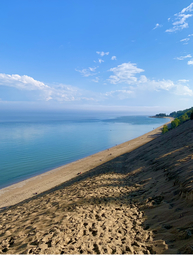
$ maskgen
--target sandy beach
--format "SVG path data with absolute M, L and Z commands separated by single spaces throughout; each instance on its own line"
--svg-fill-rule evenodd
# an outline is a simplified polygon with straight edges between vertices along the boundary
M 161 136 L 161 127 L 132 140 L 62 167 L 53 170 L 46 173 L 0 190 L 0 253 L 49 254 L 144 254 L 167 253 L 193 253 L 193 222 L 192 218 L 193 212 L 193 172 L 192 168 L 193 152 L 193 121 L 189 121 Z

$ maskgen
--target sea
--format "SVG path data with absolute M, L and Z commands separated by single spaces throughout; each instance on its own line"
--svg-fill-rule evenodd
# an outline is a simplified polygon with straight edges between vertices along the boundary
M 168 119 L 160 118 L 151 118 L 148 116 L 137 116 L 117 113 L 75 112 L 64 112 L 59 112 L 0 112 L 0 189 L 24 180 L 61 166 L 75 161 L 135 138 L 144 134 L 168 122 Z

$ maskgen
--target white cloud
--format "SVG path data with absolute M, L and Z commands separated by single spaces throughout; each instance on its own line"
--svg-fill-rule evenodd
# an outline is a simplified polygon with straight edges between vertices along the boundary
M 148 80 L 146 76 L 145 75 L 141 75 L 139 81 L 137 82 L 142 83 L 147 83 Z
M 186 19 L 190 18 L 191 16 L 192 18 L 192 14 L 186 14 L 188 15 L 182 14 L 176 15 L 177 16 L 176 20 L 177 19 L 179 20 L 175 22 L 173 22 L 173 27 L 171 29 L 167 29 L 166 32 L 173 32 L 184 29 L 184 28 L 188 28 L 188 22 L 187 24 Z
M 50 87 L 50 88 L 52 92 L 52 97 L 54 100 L 61 101 L 72 101 L 79 100 L 79 97 L 81 97 L 81 91 L 77 88 L 69 85 L 59 84 L 54 87 Z
M 185 96 L 193 96 L 193 92 L 189 87 L 182 85 L 177 85 L 175 89 L 175 93 L 176 95 Z
M 105 61 L 101 59 L 100 60 L 99 58 L 99 63 L 101 63 Z
M 18 88 L 16 89 L 27 90 L 42 90 L 50 88 L 42 82 L 36 80 L 31 77 L 30 77 L 26 75 L 21 76 L 17 74 L 14 74 L 12 75 L 0 73 L 0 85 L 3 85 Z
M 111 59 L 112 60 L 116 60 L 116 56 L 112 56 Z
M 193 11 L 193 3 L 190 4 L 190 5 L 182 10 L 181 13 L 189 12 Z
M 181 39 L 180 42 L 187 42 L 191 39 L 189 38 L 183 38 L 185 39 Z
M 193 10 L 193 3 L 192 3 L 187 7 L 185 8 L 180 12 L 174 15 L 174 22 L 172 23 L 173 27 L 169 29 L 166 30 L 166 32 L 173 32 L 184 29 L 184 28 L 188 28 L 188 24 L 186 20 L 191 17 L 193 16 L 192 14 L 184 14 L 188 12 L 192 12 Z
M 158 28 L 158 27 L 162 27 L 162 24 L 161 26 L 158 22 L 153 29 L 154 30 Z
M 178 20 L 173 23 L 174 26 L 181 26 L 178 28 L 183 28 L 187 27 L 188 24 L 185 22 L 186 20 L 187 19 L 193 16 L 191 15 L 193 14 L 176 14 L 175 17 L 176 15 Z
M 162 90 L 169 91 L 174 94 L 181 96 L 193 96 L 193 92 L 188 86 L 180 84 L 181 83 L 187 83 L 190 81 L 185 79 L 180 80 L 179 79 L 177 84 L 176 84 L 173 82 L 174 81 L 162 79 L 164 80 L 153 80 L 142 77 L 144 78 L 142 80 L 145 82 L 143 83 L 138 82 L 137 87 L 139 89 L 146 89 L 158 91 Z
M 109 55 L 109 52 L 106 52 L 106 53 L 102 51 L 102 52 L 97 51 L 96 53 L 102 56 L 107 55 Z
M 170 80 L 152 80 L 147 78 L 146 76 L 142 75 L 135 85 L 137 86 L 133 87 L 135 86 L 130 86 L 128 89 L 126 88 L 108 92 L 107 91 L 104 95 L 107 97 L 112 97 L 121 100 L 132 97 L 133 95 L 137 95 L 137 94 L 139 90 L 152 91 L 156 91 L 158 92 L 162 90 L 166 91 L 170 91 L 170 93 L 181 96 L 193 96 L 193 91 L 187 86 L 180 84 L 174 84 L 174 82 Z M 188 81 L 188 80 L 180 80 L 177 82 L 185 83 L 189 82 Z
M 109 97 L 115 98 L 116 99 L 123 100 L 131 97 L 134 93 L 134 91 L 125 89 L 120 89 L 122 90 L 118 90 L 107 92 L 105 93 L 104 96 Z
M 128 62 L 129 63 L 124 63 L 115 67 L 110 69 L 109 71 L 113 72 L 114 74 L 115 75 L 111 75 L 108 80 L 113 84 L 122 83 L 126 83 L 130 84 L 136 82 L 137 82 L 137 77 L 134 76 L 139 73 L 144 72 L 144 70 L 139 68 L 137 68 L 136 64 Z
M 183 80 L 178 80 L 178 83 L 176 84 L 173 82 L 174 81 L 162 79 L 164 80 L 154 80 L 148 79 L 145 77 L 144 76 L 143 78 L 138 81 L 136 89 L 149 90 L 159 91 L 162 90 L 169 91 L 173 94 L 181 96 L 193 96 L 193 92 L 188 86 L 180 84 L 183 83 L 188 83 L 189 81 L 190 80 L 181 79 Z M 143 79 L 144 83 L 142 81 Z M 141 80 L 141 82 L 139 81 Z M 135 91 L 135 88 L 134 89 Z
M 181 79 L 179 80 L 178 81 L 178 82 L 183 83 L 188 83 L 190 81 L 185 79 Z
M 97 67 L 91 68 L 90 66 L 89 69 L 92 73 L 93 72 L 97 69 Z
M 97 77 L 91 81 L 94 81 L 92 82 L 98 83 L 99 81 L 99 77 Z
M 21 76 L 17 74 L 12 75 L 0 73 L 0 85 L 5 86 L 11 87 L 24 91 L 39 91 L 39 98 L 37 98 L 37 94 L 35 94 L 36 96 L 35 100 L 39 99 L 47 101 L 51 100 L 51 99 L 59 101 L 70 101 L 79 100 L 80 97 L 81 99 L 81 91 L 77 88 L 69 85 L 59 84 L 61 85 L 56 85 L 53 87 L 49 86 L 42 82 L 36 80 L 29 76 L 25 75 Z
M 81 69 L 83 70 L 74 69 L 78 72 L 80 72 L 83 77 L 87 77 L 91 76 L 96 75 L 95 70 L 99 67 L 92 67 L 94 68 L 89 67 L 88 69 Z
M 193 60 L 190 60 L 190 62 L 189 60 L 187 64 L 189 65 L 193 65 Z
M 191 58 L 192 56 L 189 54 L 185 56 L 176 57 L 175 59 L 179 60 L 183 60 L 187 58 Z
M 189 34 L 188 36 L 190 37 L 193 36 L 193 34 Z
M 161 80 L 149 79 L 144 75 L 140 75 L 140 77 L 135 77 L 140 73 L 144 71 L 144 70 L 137 67 L 136 64 L 130 63 L 123 63 L 123 64 L 111 69 L 108 71 L 111 71 L 115 74 L 110 76 L 108 80 L 113 84 L 117 84 L 122 83 L 130 84 L 129 89 L 129 91 L 126 86 L 124 89 L 109 92 L 105 95 L 111 96 L 116 94 L 118 96 L 117 92 L 118 93 L 126 93 L 131 95 L 140 90 L 151 91 L 170 91 L 170 93 L 178 95 L 188 96 L 192 96 L 193 95 L 193 91 L 185 85 L 181 85 L 184 83 L 188 83 L 190 81 L 185 79 L 179 80 L 176 84 L 171 80 L 167 80 L 163 79 Z M 184 57 L 191 57 L 188 55 Z M 193 65 L 193 60 L 192 63 Z
M 166 80 L 164 79 L 160 81 L 161 80 L 155 81 L 157 80 L 150 80 L 148 79 L 146 83 L 147 83 L 147 84 L 150 88 L 151 89 L 158 91 L 161 89 L 161 90 L 165 90 L 168 91 L 174 87 L 175 86 L 173 82 L 174 81 L 168 80 Z

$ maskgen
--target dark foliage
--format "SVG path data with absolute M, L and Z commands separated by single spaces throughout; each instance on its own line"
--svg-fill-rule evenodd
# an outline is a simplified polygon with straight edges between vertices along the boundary
M 183 110 L 182 110 L 175 112 L 175 111 L 169 114 L 170 117 L 177 118 L 186 113 L 190 118 L 190 115 L 193 109 L 193 107 L 191 107 L 191 108 Z
M 190 119 L 193 119 L 193 107 L 182 111 L 173 112 L 168 115 L 169 117 L 173 117 L 175 118 L 174 121 L 171 122 L 171 129 L 175 128 L 184 122 Z M 168 132 L 169 129 L 165 127 L 166 126 L 165 124 L 163 128 L 162 131 L 163 135 L 164 133 Z
M 167 132 L 168 132 L 168 126 L 166 125 L 164 125 L 162 130 L 162 134 L 163 134 Z
M 190 115 L 190 119 L 193 120 L 193 109 Z
M 161 118 L 166 117 L 166 114 L 164 113 L 158 113 L 160 114 L 156 114 L 155 117 L 160 117 Z

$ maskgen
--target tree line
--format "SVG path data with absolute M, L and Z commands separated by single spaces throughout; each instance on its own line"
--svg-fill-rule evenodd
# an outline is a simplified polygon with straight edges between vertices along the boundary
M 162 132 L 163 134 L 167 132 L 171 129 L 173 129 L 180 125 L 181 124 L 188 120 L 193 120 L 193 107 L 182 111 L 173 112 L 169 115 L 166 117 L 172 117 L 176 118 L 171 122 L 171 128 L 167 128 L 169 127 L 166 125 L 163 126 Z

